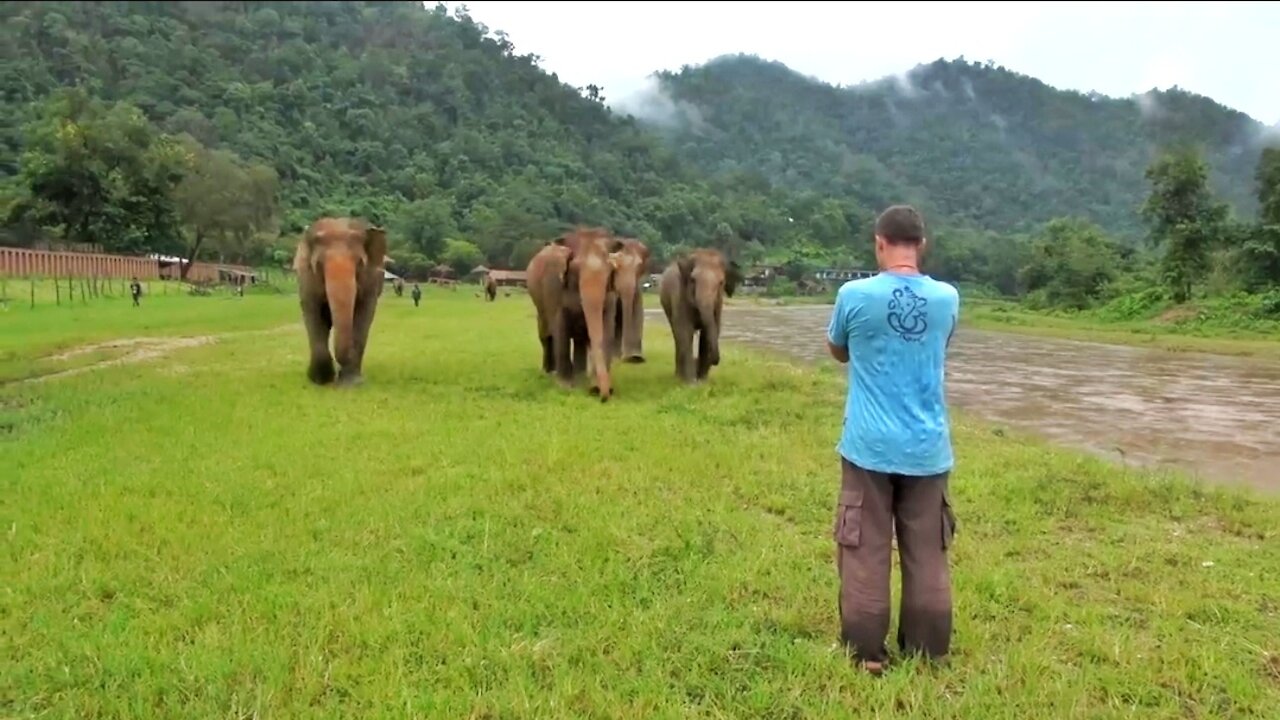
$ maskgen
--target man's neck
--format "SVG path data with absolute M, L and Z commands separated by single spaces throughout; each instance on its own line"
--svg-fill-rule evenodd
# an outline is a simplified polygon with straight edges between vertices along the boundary
M 880 265 L 881 271 L 897 274 L 920 275 L 918 255 L 914 252 L 908 251 L 904 252 L 886 253 Z

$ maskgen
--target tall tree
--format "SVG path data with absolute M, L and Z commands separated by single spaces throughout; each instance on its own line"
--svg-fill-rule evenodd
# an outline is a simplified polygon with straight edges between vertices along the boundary
M 1245 239 L 1241 248 L 1246 266 L 1244 270 L 1252 280 L 1251 286 L 1280 286 L 1280 147 L 1263 149 L 1255 175 L 1259 205 L 1259 221 L 1255 226 L 1243 229 Z
M 484 255 L 476 245 L 468 241 L 456 239 L 448 239 L 445 244 L 445 248 L 441 257 L 442 262 L 453 268 L 458 278 L 465 277 L 471 270 L 484 261 Z
M 259 242 L 262 234 L 272 230 L 279 215 L 277 196 L 278 181 L 274 169 L 258 164 L 246 164 L 229 151 L 207 149 L 188 136 L 183 138 L 188 166 L 187 174 L 175 190 L 175 197 L 183 223 L 191 237 L 187 258 L 181 272 L 184 279 L 206 243 L 222 255 L 242 260 L 256 255 L 266 244 Z
M 1259 206 L 1259 214 L 1261 222 L 1265 225 L 1280 226 L 1280 147 L 1267 147 L 1261 152 L 1255 176 Z
M 1143 215 L 1149 223 L 1152 239 L 1162 248 L 1161 273 L 1173 299 L 1179 303 L 1190 299 L 1195 281 L 1209 271 L 1210 249 L 1221 235 L 1228 210 L 1227 206 L 1214 200 L 1207 183 L 1208 169 L 1197 151 L 1184 147 L 1169 152 L 1155 161 L 1145 173 L 1151 185 L 1151 192 L 1142 210 Z
M 1081 309 L 1088 307 L 1099 298 L 1106 286 L 1118 276 L 1118 250 L 1115 242 L 1106 237 L 1096 225 L 1084 220 L 1061 218 L 1049 222 L 1032 243 L 1027 264 L 1020 270 L 1019 279 L 1033 299 L 1045 305 Z
M 171 195 L 183 172 L 181 149 L 169 138 L 154 131 L 139 109 L 126 103 L 106 104 L 89 97 L 83 90 L 76 88 L 51 96 L 40 117 L 27 127 L 26 151 L 21 160 L 21 183 L 28 191 L 14 214 L 34 220 L 39 225 L 58 229 L 65 238 L 76 243 L 98 243 L 110 251 L 133 252 L 171 248 L 177 235 L 177 216 Z

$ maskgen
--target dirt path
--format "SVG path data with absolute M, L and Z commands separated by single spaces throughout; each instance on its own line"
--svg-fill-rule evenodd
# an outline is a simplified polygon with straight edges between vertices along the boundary
M 46 361 L 63 362 L 88 354 L 104 351 L 119 351 L 124 354 L 88 364 L 13 381 L 6 384 L 22 384 L 37 383 L 80 374 L 108 367 L 138 363 L 164 357 L 178 350 L 211 344 L 225 338 L 278 332 L 283 329 L 291 329 L 293 324 L 269 329 L 180 337 L 145 337 L 123 338 L 85 345 L 40 358 Z

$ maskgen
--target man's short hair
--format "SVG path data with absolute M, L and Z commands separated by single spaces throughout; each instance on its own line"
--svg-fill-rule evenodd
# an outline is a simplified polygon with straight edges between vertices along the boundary
M 908 205 L 895 205 L 885 210 L 876 221 L 875 233 L 891 243 L 896 244 L 918 244 L 925 238 L 925 226 L 923 218 L 916 209 Z

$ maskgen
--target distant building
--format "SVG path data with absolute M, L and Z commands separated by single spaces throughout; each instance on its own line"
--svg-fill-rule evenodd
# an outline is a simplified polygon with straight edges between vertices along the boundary
M 489 274 L 494 280 L 497 285 L 501 287 L 514 286 L 523 287 L 527 285 L 527 274 L 525 271 L 499 270 L 490 269 Z
M 877 271 L 858 269 L 823 268 L 814 273 L 814 278 L 820 281 L 837 281 L 841 282 L 875 276 Z

